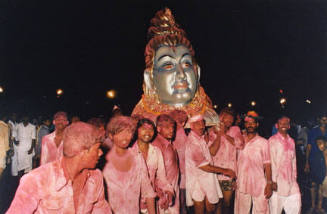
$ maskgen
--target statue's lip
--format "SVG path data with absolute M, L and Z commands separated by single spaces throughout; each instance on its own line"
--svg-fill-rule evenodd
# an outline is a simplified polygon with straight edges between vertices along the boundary
M 186 81 L 182 81 L 184 82 L 177 83 L 172 87 L 175 89 L 187 89 L 188 87 L 188 83 Z

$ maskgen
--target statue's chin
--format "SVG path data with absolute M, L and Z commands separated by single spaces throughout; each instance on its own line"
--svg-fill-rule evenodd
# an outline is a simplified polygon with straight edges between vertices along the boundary
M 161 103 L 169 105 L 176 107 L 182 107 L 190 103 L 192 99 L 190 98 L 188 99 L 176 99 L 168 101 L 162 100 Z

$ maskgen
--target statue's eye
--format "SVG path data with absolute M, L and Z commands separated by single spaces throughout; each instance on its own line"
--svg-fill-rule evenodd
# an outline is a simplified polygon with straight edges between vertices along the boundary
M 190 68 L 192 65 L 193 64 L 189 61 L 187 60 L 183 62 L 182 65 L 184 69 Z
M 185 68 L 187 68 L 191 67 L 191 64 L 189 62 L 185 62 L 184 65 Z
M 169 70 L 173 68 L 174 67 L 173 64 L 167 64 L 162 67 L 166 70 Z

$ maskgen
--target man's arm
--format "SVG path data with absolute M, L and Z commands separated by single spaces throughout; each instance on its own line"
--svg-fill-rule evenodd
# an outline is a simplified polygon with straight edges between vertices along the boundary
M 234 146 L 235 146 L 235 142 L 234 138 L 226 134 L 224 135 L 228 142 Z
M 26 214 L 33 213 L 37 210 L 38 204 L 38 186 L 34 177 L 26 175 L 22 177 L 14 198 L 9 208 L 6 213 L 9 214 L 13 214 L 22 213 Z
M 216 136 L 216 138 L 209 148 L 209 149 L 211 156 L 215 156 L 218 151 L 220 147 L 221 137 L 220 133 L 217 133 Z
M 272 193 L 272 176 L 271 165 L 270 163 L 266 163 L 265 165 L 264 163 L 264 169 L 266 177 L 267 184 L 266 185 L 264 192 L 265 197 L 268 199 L 271 197 Z
M 34 148 L 35 148 L 36 142 L 35 138 L 34 140 L 33 138 L 31 148 L 29 149 L 28 154 L 31 154 L 32 153 Z
M 312 146 L 311 144 L 307 144 L 306 155 L 306 161 L 304 170 L 307 174 L 308 173 L 310 172 L 309 159 Z
M 204 171 L 212 173 L 223 174 L 233 179 L 234 178 L 236 178 L 236 175 L 234 171 L 232 170 L 219 167 L 213 166 L 209 164 L 203 166 L 199 166 L 200 169 Z
M 29 149 L 28 154 L 31 154 L 32 153 L 34 148 L 35 148 L 36 142 L 36 128 L 34 125 L 31 133 L 32 143 L 30 150 Z
M 100 187 L 98 192 L 99 196 L 97 200 L 94 204 L 92 211 L 92 214 L 100 214 L 105 213 L 112 214 L 112 211 L 108 203 L 105 199 L 104 191 L 104 187 L 103 182 L 100 182 Z M 102 173 L 101 176 L 102 178 Z M 101 178 L 100 180 L 102 180 Z

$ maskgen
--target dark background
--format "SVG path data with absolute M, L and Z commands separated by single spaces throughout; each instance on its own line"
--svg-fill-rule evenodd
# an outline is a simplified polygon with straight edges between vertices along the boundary
M 6 91 L 0 95 L 0 113 L 16 112 L 33 115 L 51 114 L 59 109 L 85 117 L 109 114 L 114 103 L 119 103 L 125 113 L 130 113 L 141 97 L 144 65 L 144 49 L 147 42 L 146 32 L 150 22 L 156 11 L 166 6 L 171 9 L 177 21 L 186 32 L 195 49 L 197 59 L 202 69 L 201 82 L 206 92 L 220 108 L 231 102 L 236 109 L 243 112 L 251 109 L 250 101 L 254 99 L 258 105 L 254 108 L 269 121 L 273 121 L 278 114 L 285 113 L 298 120 L 311 119 L 320 112 L 326 110 L 327 98 L 326 74 L 327 62 L 326 46 L 327 30 L 327 1 L 307 0 L 298 0 L 200 1 L 122 1 L 100 0 L 91 1 L 9 0 L 0 0 L 0 84 Z M 117 96 L 113 101 L 105 97 L 108 89 L 116 89 Z M 281 109 L 279 102 L 280 96 L 285 96 L 287 100 L 286 109 Z M 59 98 L 55 97 L 57 88 L 62 88 L 65 93 Z M 310 99 L 312 104 L 305 103 L 305 99 Z M 280 94 L 280 88 L 284 93 Z

